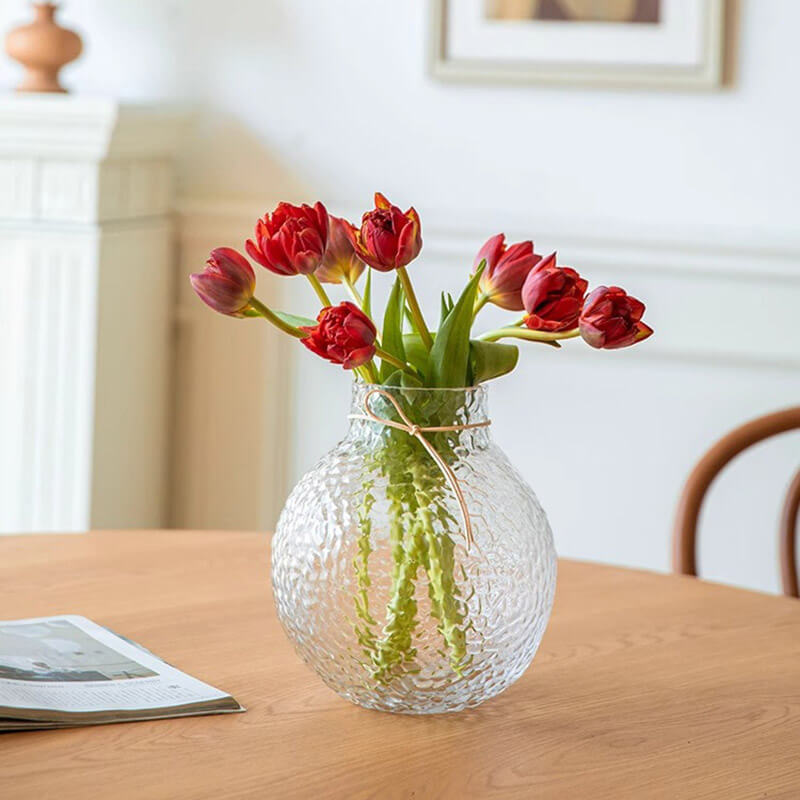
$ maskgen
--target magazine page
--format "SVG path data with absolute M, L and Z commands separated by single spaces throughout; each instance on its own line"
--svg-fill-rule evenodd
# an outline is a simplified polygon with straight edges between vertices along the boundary
M 240 708 L 229 695 L 172 667 L 152 654 L 82 616 L 64 615 L 14 621 L 0 622 L 0 716 L 15 716 L 14 710 L 40 711 L 36 718 L 48 719 L 48 712 L 72 713 L 123 712 L 133 712 L 210 704 L 223 707 L 227 699 L 236 711 Z

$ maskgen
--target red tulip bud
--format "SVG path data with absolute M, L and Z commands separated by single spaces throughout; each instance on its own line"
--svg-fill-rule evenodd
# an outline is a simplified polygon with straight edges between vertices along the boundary
M 486 266 L 479 283 L 479 291 L 490 302 L 507 310 L 520 311 L 524 308 L 521 296 L 521 289 L 529 273 L 542 257 L 534 253 L 533 243 L 529 240 L 506 247 L 504 234 L 500 233 L 490 238 L 483 246 L 475 257 L 473 268 L 474 273 L 482 261 L 486 260 Z
M 580 334 L 585 341 L 593 347 L 601 349 L 613 349 L 629 346 L 650 336 L 654 331 L 640 320 L 646 308 L 642 302 L 628 295 L 623 288 L 599 286 L 587 298 L 580 319 Z
M 258 263 L 275 273 L 286 276 L 313 273 L 321 262 L 328 243 L 329 225 L 328 213 L 323 205 L 317 202 L 313 208 L 307 205 L 295 206 L 281 201 L 272 214 L 267 214 L 257 222 L 254 239 L 246 241 L 246 252 Z
M 529 273 L 522 289 L 522 298 L 526 312 L 525 325 L 530 329 L 551 332 L 568 330 L 576 327 L 588 284 L 573 268 L 556 266 L 556 254 L 553 253 L 540 261 Z
M 317 317 L 317 326 L 300 328 L 309 335 L 301 341 L 309 350 L 334 363 L 340 364 L 346 369 L 352 369 L 363 365 L 373 357 L 375 350 L 376 328 L 369 317 L 351 302 L 345 301 L 336 306 L 323 308 Z
M 340 284 L 344 278 L 354 284 L 365 268 L 364 262 L 356 255 L 353 244 L 355 229 L 347 220 L 330 215 L 330 234 L 328 246 L 321 263 L 317 269 L 315 275 L 321 282 L 326 283 Z
M 380 193 L 375 193 L 375 209 L 363 215 L 361 228 L 350 233 L 353 245 L 359 258 L 377 270 L 387 272 L 406 265 L 419 255 L 422 245 L 420 220 L 414 208 L 410 208 L 404 213 L 397 207 L 393 205 Z
M 190 280 L 193 288 L 203 302 L 218 312 L 237 317 L 242 317 L 255 291 L 255 274 L 248 260 L 235 250 L 230 248 L 219 248 L 212 251 L 203 272 L 190 275 Z

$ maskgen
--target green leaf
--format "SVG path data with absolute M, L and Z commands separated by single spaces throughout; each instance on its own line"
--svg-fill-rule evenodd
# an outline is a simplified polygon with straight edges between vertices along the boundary
M 441 292 L 441 304 L 439 328 L 441 328 L 446 318 L 454 305 L 452 297 L 449 293 Z
M 384 317 L 381 341 L 381 348 L 404 363 L 406 360 L 403 337 L 403 311 L 405 303 L 404 293 L 399 278 L 396 279 L 386 306 Z M 397 368 L 390 364 L 382 362 L 380 379 L 384 380 Z
M 437 332 L 429 357 L 429 368 L 427 372 L 434 387 L 443 388 L 447 387 L 456 388 L 468 385 L 470 334 L 473 318 L 473 311 L 478 285 L 483 269 L 483 264 L 470 280 L 456 303 L 450 311 Z
M 399 371 L 400 373 L 400 385 L 404 388 L 421 388 L 423 385 L 422 380 L 406 371 Z
M 423 343 L 418 333 L 405 333 L 403 338 L 406 361 L 418 370 L 424 381 L 428 364 L 428 352 Z
M 372 276 L 372 270 L 367 267 L 367 275 L 363 292 L 361 309 L 364 313 L 371 318 L 371 312 Z
M 404 371 L 399 369 L 395 369 L 383 379 L 382 377 L 381 383 L 386 386 L 394 386 L 398 387 L 401 386 L 402 376 Z
M 516 366 L 519 355 L 519 349 L 514 345 L 474 340 L 471 340 L 469 354 L 470 376 L 473 386 L 511 372 Z
M 388 374 L 386 378 L 382 380 L 382 384 L 386 386 L 405 388 L 420 388 L 424 385 L 421 380 L 415 376 L 404 370 L 395 369 Z
M 296 315 L 278 311 L 272 312 L 284 322 L 295 327 L 299 327 L 303 326 L 305 327 L 314 326 L 318 323 L 315 320 Z

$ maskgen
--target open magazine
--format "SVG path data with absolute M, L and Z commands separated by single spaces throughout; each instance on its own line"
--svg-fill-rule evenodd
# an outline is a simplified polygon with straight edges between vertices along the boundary
M 65 727 L 116 722 L 245 711 L 233 697 L 174 668 L 140 646 L 81 616 L 66 615 L 0 622 L 0 731 Z

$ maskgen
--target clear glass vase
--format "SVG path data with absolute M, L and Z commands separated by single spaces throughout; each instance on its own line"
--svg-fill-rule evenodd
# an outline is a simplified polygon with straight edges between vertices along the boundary
M 535 495 L 491 438 L 490 426 L 431 432 L 424 428 L 475 425 L 488 421 L 486 386 L 464 389 L 411 389 L 380 386 L 391 398 L 374 393 L 375 387 L 354 383 L 350 433 L 295 486 L 280 517 L 272 548 L 272 582 L 279 619 L 300 656 L 340 695 L 366 708 L 407 713 L 441 713 L 473 707 L 501 692 L 520 677 L 535 656 L 551 612 L 556 581 L 556 556 L 549 523 Z M 469 515 L 472 539 L 469 543 L 461 505 L 450 478 L 413 432 L 366 419 L 365 401 L 377 417 L 404 425 L 392 399 L 454 473 Z

